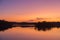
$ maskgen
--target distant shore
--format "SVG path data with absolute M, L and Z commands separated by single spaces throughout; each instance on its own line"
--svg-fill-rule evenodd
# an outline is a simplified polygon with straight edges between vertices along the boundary
M 19 26 L 20 27 L 35 27 L 35 29 L 40 30 L 45 30 L 43 31 L 48 30 L 50 30 L 52 28 L 56 28 L 54 27 L 59 28 L 60 28 L 60 22 L 45 22 L 47 21 L 39 22 L 11 22 L 3 20 L 0 20 L 0 31 L 1 31 L 11 28 Z

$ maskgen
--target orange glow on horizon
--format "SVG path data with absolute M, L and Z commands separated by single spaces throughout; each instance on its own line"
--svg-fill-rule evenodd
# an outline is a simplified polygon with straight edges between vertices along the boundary
M 0 19 L 2 19 L 10 21 L 20 21 L 18 22 L 23 21 L 33 20 L 36 21 L 60 21 L 60 2 L 58 1 L 49 1 L 51 0 L 47 1 L 43 1 L 39 0 L 40 1 L 27 1 L 29 2 L 25 1 L 24 2 L 22 1 L 23 2 L 19 1 L 4 1 L 0 3 L 2 3 L 1 6 Z M 37 16 L 39 18 L 43 18 L 40 20 L 36 20 Z M 59 18 L 58 19 L 58 17 L 59 17 Z M 46 19 L 47 18 L 49 19 Z

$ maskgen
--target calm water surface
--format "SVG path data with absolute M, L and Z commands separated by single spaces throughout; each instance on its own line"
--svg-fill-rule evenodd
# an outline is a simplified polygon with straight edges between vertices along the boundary
M 54 28 L 50 30 L 44 31 L 40 31 L 36 30 L 32 27 L 33 28 L 25 28 L 15 27 L 17 28 L 12 28 L 4 31 L 0 31 L 0 40 L 60 40 L 60 28 Z

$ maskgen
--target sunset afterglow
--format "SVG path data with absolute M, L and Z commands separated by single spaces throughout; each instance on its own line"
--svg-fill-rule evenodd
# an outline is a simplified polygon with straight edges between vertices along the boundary
M 28 20 L 38 21 L 37 18 L 39 18 L 41 22 L 42 21 L 60 21 L 60 4 L 59 0 L 1 0 L 0 3 L 0 19 L 11 21 L 20 21 L 18 22 L 25 21 L 30 21 Z M 40 19 L 41 18 L 43 19 Z

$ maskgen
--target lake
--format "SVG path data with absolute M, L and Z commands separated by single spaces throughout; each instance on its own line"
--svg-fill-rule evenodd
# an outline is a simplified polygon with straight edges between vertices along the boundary
M 44 30 L 38 30 L 40 31 L 37 30 L 33 27 L 28 27 L 24 28 L 20 27 L 15 27 L 8 29 L 4 31 L 0 31 L 0 40 L 60 40 L 60 28 L 53 28 L 50 30 L 42 31 Z

